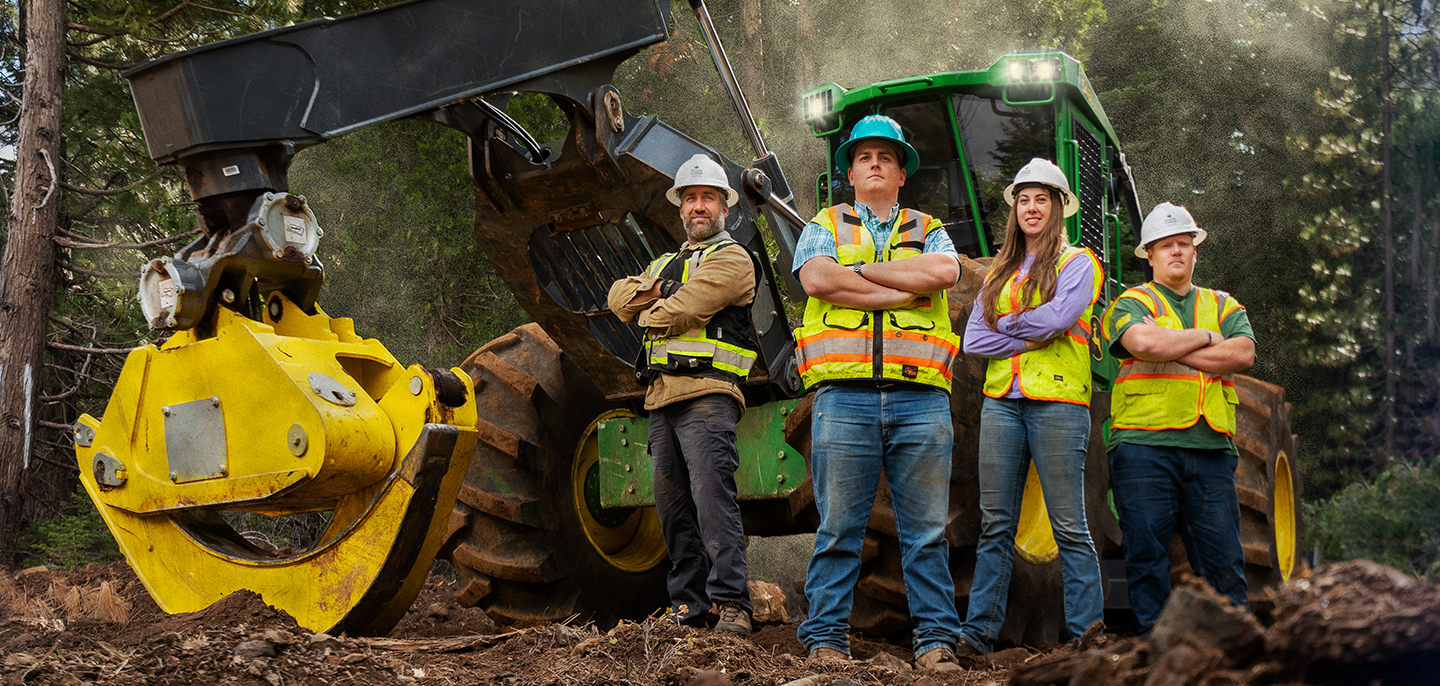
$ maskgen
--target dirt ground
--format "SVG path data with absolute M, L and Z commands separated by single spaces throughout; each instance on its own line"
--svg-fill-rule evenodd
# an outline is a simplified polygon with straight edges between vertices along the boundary
M 967 670 L 943 674 L 915 672 L 907 648 L 855 638 L 853 663 L 807 663 L 793 623 L 768 623 L 748 638 L 682 627 L 659 617 L 602 631 L 592 626 L 549 625 L 518 630 L 496 626 L 482 611 L 453 604 L 451 584 L 433 575 L 405 618 L 387 638 L 334 637 L 308 632 L 249 592 L 235 593 L 201 612 L 168 616 L 156 606 L 125 563 L 52 571 L 41 568 L 0 573 L 0 684 L 233 684 L 244 686 L 303 684 L 492 684 L 511 686 L 590 684 L 690 686 L 752 685 L 835 686 L 1030 684 L 1432 684 L 1440 672 L 1440 590 L 1382 566 L 1362 562 L 1323 568 L 1307 579 L 1293 580 L 1275 594 L 1274 625 L 1264 628 L 1198 583 L 1181 586 L 1150 639 L 1103 635 L 1077 647 L 1014 648 L 978 658 L 962 658 Z

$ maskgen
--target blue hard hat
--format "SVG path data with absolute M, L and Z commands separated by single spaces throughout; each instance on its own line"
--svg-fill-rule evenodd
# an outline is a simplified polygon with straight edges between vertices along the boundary
M 836 151 L 834 161 L 842 172 L 848 172 L 851 166 L 850 152 L 853 146 L 866 140 L 880 139 L 893 143 L 901 152 L 903 166 L 908 176 L 912 176 L 919 167 L 919 157 L 917 151 L 906 141 L 900 125 L 892 118 L 882 115 L 868 115 L 857 122 L 852 129 L 850 137 Z

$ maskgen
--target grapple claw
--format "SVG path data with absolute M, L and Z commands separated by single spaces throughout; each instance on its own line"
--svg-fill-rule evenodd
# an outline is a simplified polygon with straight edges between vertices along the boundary
M 130 564 L 162 609 L 174 613 L 200 610 L 235 590 L 252 590 L 311 630 L 373 635 L 385 633 L 401 618 L 420 588 L 444 537 L 447 519 L 476 442 L 473 391 L 467 375 L 402 367 L 378 342 L 356 336 L 349 320 L 305 314 L 279 295 L 280 310 L 259 323 L 221 310 L 214 337 L 198 339 L 183 331 L 163 347 L 137 349 L 127 361 L 103 420 L 82 416 L 77 426 L 77 455 L 83 483 Z M 304 549 L 272 549 L 248 540 L 226 521 L 223 512 L 253 512 L 272 516 L 331 511 L 326 531 Z

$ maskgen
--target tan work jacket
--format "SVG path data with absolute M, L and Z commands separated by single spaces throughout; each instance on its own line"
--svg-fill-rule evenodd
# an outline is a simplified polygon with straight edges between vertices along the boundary
M 660 330 L 663 335 L 680 335 L 705 326 L 716 313 L 730 305 L 748 305 L 754 300 L 756 286 L 754 264 L 744 248 L 736 245 L 718 250 L 703 261 L 685 284 L 670 297 L 638 303 L 634 302 L 637 296 L 653 287 L 658 280 L 647 275 L 632 276 L 613 282 L 608 294 L 609 309 L 624 323 L 635 323 L 644 328 Z M 647 389 L 644 406 L 645 410 L 653 410 L 672 403 L 714 393 L 725 393 L 735 398 L 744 411 L 744 398 L 736 384 L 716 379 L 684 376 L 661 373 Z M 677 259 L 682 259 L 716 241 L 730 238 L 726 231 L 693 248 L 688 243 L 679 252 Z

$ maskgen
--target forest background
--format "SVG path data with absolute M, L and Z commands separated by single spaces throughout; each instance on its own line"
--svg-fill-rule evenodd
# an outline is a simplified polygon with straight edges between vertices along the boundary
M 830 81 L 849 87 L 918 74 L 985 67 L 1012 49 L 1061 49 L 1083 62 L 1134 170 L 1143 211 L 1163 200 L 1186 205 L 1209 234 L 1196 282 L 1229 291 L 1247 306 L 1260 345 L 1255 376 L 1284 386 L 1294 406 L 1311 546 L 1323 561 L 1366 556 L 1433 579 L 1440 575 L 1440 329 L 1437 319 L 1437 259 L 1440 255 L 1440 14 L 1433 1 L 1145 0 L 971 0 L 936 2 L 837 0 L 714 0 L 709 6 L 767 142 L 784 164 L 803 215 L 815 208 L 812 179 L 824 168 L 824 147 L 799 118 L 800 93 Z M 69 427 L 81 413 L 101 414 L 128 348 L 157 341 L 134 306 L 138 266 L 178 249 L 199 230 L 181 170 L 151 162 L 121 69 L 169 52 L 324 16 L 342 16 L 387 3 L 359 1 L 22 0 L 0 12 L 0 192 L 7 209 L 4 270 L 13 269 L 24 211 L 16 165 L 22 90 L 34 48 L 21 38 L 41 6 L 64 9 L 63 107 L 45 206 L 54 211 L 44 351 L 24 458 L 13 440 L 25 420 L 7 400 L 0 436 L 0 473 L 27 497 L 0 505 L 0 561 L 83 562 L 114 548 L 76 481 Z M 360 334 L 378 338 L 405 362 L 447 367 L 527 319 L 473 240 L 474 200 L 461 134 L 420 122 L 402 121 L 370 128 L 300 153 L 290 173 L 291 191 L 308 197 L 327 233 L 319 251 L 328 271 L 321 301 L 329 314 L 354 318 Z M 743 164 L 751 156 L 687 2 L 673 3 L 670 40 L 624 63 L 614 79 L 629 112 L 656 115 Z M 520 97 L 507 108 L 543 142 L 564 132 L 557 110 L 543 98 Z M 14 345 L 18 334 L 0 318 L 0 348 Z M 0 283 L 0 311 L 22 295 Z

